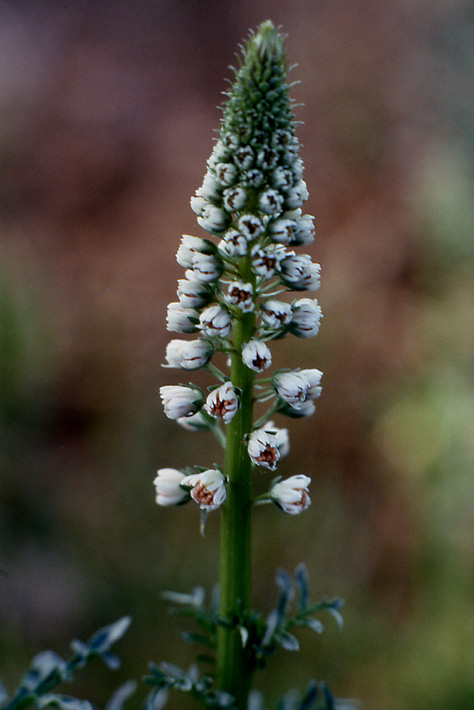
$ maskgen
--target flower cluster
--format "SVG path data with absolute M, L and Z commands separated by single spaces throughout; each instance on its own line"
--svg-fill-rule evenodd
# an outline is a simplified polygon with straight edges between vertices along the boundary
M 321 372 L 315 368 L 275 372 L 272 377 L 256 382 L 252 402 L 242 402 L 238 383 L 232 381 L 235 366 L 226 374 L 211 362 L 217 352 L 225 353 L 254 375 L 272 367 L 271 340 L 291 334 L 304 339 L 318 334 L 322 313 L 316 298 L 300 297 L 301 292 L 318 290 L 320 282 L 320 268 L 307 253 L 297 253 L 293 248 L 310 245 L 314 238 L 314 218 L 302 210 L 308 195 L 287 85 L 287 68 L 280 37 L 272 27 L 264 29 L 250 39 L 224 110 L 221 131 L 210 156 L 203 182 L 191 199 L 191 206 L 207 238 L 183 235 L 175 258 L 186 273 L 178 282 L 177 301 L 168 305 L 167 330 L 178 334 L 193 334 L 192 339 L 172 339 L 166 350 L 166 366 L 186 370 L 205 368 L 220 380 L 207 394 L 194 385 L 161 387 L 161 395 L 166 415 L 191 431 L 212 430 L 223 444 L 238 411 L 258 400 L 274 399 L 267 414 L 245 433 L 246 454 L 254 465 L 274 472 L 279 461 L 289 450 L 288 431 L 267 420 L 275 412 L 298 418 L 312 414 L 321 391 Z M 226 475 L 212 468 L 189 476 L 171 469 L 162 469 L 156 479 L 157 501 L 161 506 L 195 500 L 203 509 L 212 510 L 225 502 Z M 308 476 L 298 475 L 274 484 L 266 497 L 288 513 L 297 513 L 309 506 Z M 236 333 L 236 329 L 248 333 L 243 342 Z M 293 292 L 298 295 L 292 301 L 282 294 Z

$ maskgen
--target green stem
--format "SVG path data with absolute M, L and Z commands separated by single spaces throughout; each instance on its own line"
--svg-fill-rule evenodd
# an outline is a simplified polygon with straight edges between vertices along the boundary
M 228 426 L 226 436 L 225 473 L 229 480 L 226 502 L 222 510 L 220 573 L 220 617 L 231 623 L 218 627 L 217 665 L 217 681 L 219 689 L 231 693 L 236 699 L 236 709 L 246 710 L 251 678 L 250 649 L 243 647 L 238 627 L 239 620 L 251 607 L 251 520 L 252 490 L 251 481 L 252 465 L 246 449 L 246 436 L 253 428 L 253 372 L 242 363 L 241 352 L 243 343 L 253 336 L 255 328 L 255 313 L 244 313 L 234 321 L 233 331 L 234 351 L 231 357 L 231 380 L 234 386 L 240 390 L 240 408 Z

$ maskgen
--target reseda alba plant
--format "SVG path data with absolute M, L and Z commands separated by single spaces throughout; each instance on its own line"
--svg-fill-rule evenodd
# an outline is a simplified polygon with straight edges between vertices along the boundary
M 178 282 L 178 300 L 168 305 L 167 323 L 168 331 L 195 336 L 171 340 L 166 351 L 166 366 L 188 371 L 204 368 L 216 381 L 205 391 L 194 384 L 161 387 L 165 415 L 189 431 L 212 431 L 224 449 L 224 464 L 160 469 L 154 481 L 159 506 L 177 506 L 193 501 L 200 507 L 202 531 L 208 514 L 218 509 L 221 517 L 220 581 L 212 600 L 206 605 L 203 588 L 197 586 L 191 594 L 167 593 L 179 613 L 193 618 L 201 630 L 185 634 L 185 639 L 204 647 L 196 659 L 214 670 L 201 675 L 196 664 L 185 670 L 169 663 L 151 664 L 146 681 L 152 688 L 145 701 L 145 710 L 159 710 L 167 704 L 170 689 L 186 692 L 206 707 L 231 710 L 266 710 L 263 696 L 250 688 L 255 671 L 265 668 L 278 646 L 288 651 L 298 650 L 297 627 L 308 627 L 319 634 L 324 628 L 317 614 L 329 611 L 341 625 L 340 600 L 310 602 L 306 567 L 298 564 L 293 580 L 285 570 L 277 570 L 276 581 L 279 591 L 275 607 L 266 617 L 251 608 L 251 521 L 254 504 L 272 503 L 286 514 L 298 515 L 308 508 L 310 478 L 305 471 L 269 481 L 267 493 L 253 497 L 253 471 L 272 474 L 290 450 L 288 430 L 273 421 L 278 414 L 298 418 L 311 416 L 321 392 L 321 370 L 315 369 L 272 370 L 272 341 L 290 334 L 304 339 L 317 335 L 322 312 L 316 299 L 299 295 L 319 289 L 320 266 L 292 248 L 309 245 L 314 239 L 313 217 L 301 210 L 308 195 L 294 126 L 282 37 L 268 21 L 248 40 L 224 109 L 222 126 L 201 185 L 190 201 L 200 227 L 213 238 L 183 235 L 177 254 L 178 263 L 185 269 L 185 277 Z M 75 640 L 68 662 L 50 650 L 37 654 L 12 697 L 0 682 L 0 710 L 55 707 L 61 710 L 93 710 L 90 702 L 56 691 L 96 656 L 115 669 L 120 662 L 110 649 L 126 630 L 131 619 L 126 617 L 94 634 L 87 644 Z M 349 701 L 335 700 L 324 682 L 312 680 L 300 696 L 291 691 L 278 702 L 277 710 L 348 710 L 355 706 Z M 137 685 L 130 681 L 117 690 L 105 710 L 120 710 Z M 224 353 L 225 371 L 211 361 L 217 353 Z M 291 301 L 285 294 L 297 293 Z M 256 416 L 257 405 L 264 413 Z
M 280 459 L 289 453 L 289 432 L 272 421 L 276 414 L 305 418 L 315 412 L 315 402 L 321 393 L 321 371 L 317 369 L 270 370 L 272 363 L 271 341 L 292 334 L 303 339 L 317 335 L 322 315 L 317 299 L 299 295 L 320 288 L 320 266 L 292 248 L 309 245 L 314 239 L 313 217 L 301 210 L 308 196 L 292 111 L 282 37 L 270 22 L 265 22 L 248 40 L 224 109 L 220 134 L 209 159 L 203 182 L 190 201 L 200 227 L 213 238 L 183 235 L 176 257 L 186 274 L 178 282 L 177 301 L 168 305 L 167 327 L 170 332 L 195 335 L 189 339 L 172 339 L 166 350 L 166 366 L 191 371 L 204 368 L 218 381 L 205 391 L 193 383 L 160 388 L 165 414 L 189 431 L 212 431 L 225 450 L 223 465 L 195 466 L 185 470 L 161 468 L 154 480 L 158 505 L 167 506 L 194 502 L 200 506 L 202 530 L 208 514 L 219 508 L 221 517 L 220 575 L 218 597 L 206 608 L 200 587 L 190 596 L 170 593 L 167 598 L 181 605 L 182 612 L 195 617 L 203 633 L 187 635 L 188 639 L 202 644 L 214 654 L 203 659 L 215 665 L 215 674 L 200 676 L 194 665 L 187 673 L 170 664 L 152 665 L 148 682 L 155 686 L 150 702 L 163 703 L 168 687 L 190 692 L 207 706 L 240 709 L 264 707 L 262 698 L 250 690 L 253 671 L 264 666 L 278 644 L 289 651 L 298 649 L 298 640 L 290 631 L 304 625 L 320 633 L 322 626 L 313 613 L 327 609 L 339 620 L 340 600 L 310 604 L 305 566 L 298 566 L 294 583 L 281 569 L 276 577 L 280 592 L 275 610 L 265 619 L 251 609 L 251 520 L 253 503 L 272 502 L 286 514 L 296 515 L 308 508 L 310 477 L 304 472 L 270 482 L 267 493 L 254 500 L 251 483 L 255 470 L 275 472 Z M 333 708 L 335 701 L 324 683 L 312 682 L 299 702 L 287 696 L 278 708 Z M 212 361 L 215 353 L 225 353 L 226 369 L 222 370 Z M 254 405 L 268 400 L 267 411 L 256 419 Z M 299 592 L 296 611 L 291 604 L 295 589 Z M 285 294 L 294 292 L 293 301 L 285 300 Z

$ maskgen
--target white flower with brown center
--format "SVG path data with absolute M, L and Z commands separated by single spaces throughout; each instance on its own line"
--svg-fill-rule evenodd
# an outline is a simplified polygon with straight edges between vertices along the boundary
M 276 437 L 264 429 L 257 429 L 250 435 L 247 448 L 249 456 L 253 463 L 271 470 L 275 470 L 277 464 L 280 458 L 280 453 L 277 442 Z
M 263 303 L 261 307 L 262 311 L 262 319 L 264 323 L 272 329 L 279 329 L 291 322 L 292 316 L 292 310 L 290 304 L 276 299 L 269 299 Z
M 252 284 L 240 282 L 231 282 L 228 287 L 226 299 L 230 304 L 235 306 L 244 312 L 248 312 L 252 311 L 254 307 L 253 296 L 253 289 Z
M 270 349 L 264 342 L 257 340 L 252 340 L 247 343 L 245 343 L 242 349 L 242 359 L 245 365 L 250 369 L 256 372 L 261 372 L 271 366 L 272 361 L 272 357 Z
M 184 477 L 180 484 L 190 489 L 190 494 L 194 501 L 199 504 L 200 508 L 204 510 L 211 511 L 216 509 L 224 502 L 226 495 L 225 477 L 221 472 L 215 469 L 209 469 L 203 472 Z
M 308 491 L 308 487 L 312 480 L 307 476 L 299 474 L 274 484 L 271 489 L 269 495 L 280 509 L 289 514 L 299 514 L 308 507 L 311 503 Z
M 230 422 L 236 413 L 239 407 L 239 399 L 235 389 L 231 382 L 228 381 L 218 388 L 212 391 L 207 397 L 205 404 L 205 409 L 208 414 L 215 418 L 221 418 L 226 425 Z
M 202 311 L 199 317 L 199 327 L 205 335 L 212 337 L 217 336 L 223 338 L 228 336 L 231 330 L 232 326 L 231 316 L 227 310 L 221 306 L 216 305 L 214 306 L 210 306 Z

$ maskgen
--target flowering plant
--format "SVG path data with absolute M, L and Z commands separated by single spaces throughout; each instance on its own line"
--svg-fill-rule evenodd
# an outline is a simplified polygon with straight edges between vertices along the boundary
M 186 276 L 178 281 L 177 300 L 167 306 L 167 330 L 193 338 L 172 338 L 165 351 L 166 367 L 189 371 L 205 368 L 217 381 L 205 391 L 195 384 L 162 386 L 160 392 L 166 416 L 191 432 L 212 432 L 224 449 L 224 463 L 183 469 L 161 468 L 155 477 L 156 501 L 160 506 L 180 506 L 194 501 L 200 508 L 202 532 L 208 515 L 219 509 L 221 516 L 220 586 L 209 605 L 200 586 L 190 594 L 168 592 L 165 596 L 199 624 L 201 632 L 186 634 L 186 639 L 207 648 L 197 659 L 215 665 L 215 673 L 200 674 L 197 664 L 185 670 L 169 663 L 151 664 L 146 680 L 151 687 L 145 703 L 146 710 L 159 710 L 166 705 L 170 689 L 189 693 L 206 707 L 234 710 L 265 710 L 263 696 L 251 689 L 254 672 L 265 667 L 278 646 L 290 652 L 300 648 L 295 632 L 301 626 L 319 633 L 324 629 L 319 615 L 326 611 L 341 625 L 340 599 L 310 602 L 306 567 L 298 564 L 294 578 L 281 569 L 275 574 L 279 591 L 275 607 L 266 617 L 251 608 L 251 521 L 253 504 L 271 503 L 288 515 L 298 515 L 310 506 L 310 478 L 304 471 L 268 482 L 268 492 L 255 498 L 252 489 L 254 473 L 274 472 L 290 448 L 288 430 L 272 420 L 277 415 L 300 418 L 312 415 L 321 392 L 321 371 L 316 368 L 268 371 L 272 366 L 271 342 L 289 334 L 305 339 L 317 335 L 322 314 L 316 298 L 287 298 L 288 294 L 319 289 L 320 268 L 309 255 L 295 252 L 292 248 L 309 245 L 314 239 L 313 217 L 301 209 L 308 196 L 293 119 L 282 36 L 266 21 L 249 39 L 226 104 L 220 134 L 209 159 L 204 180 L 190 201 L 200 226 L 211 238 L 183 235 L 176 257 Z M 74 641 L 72 658 L 67 662 L 50 650 L 36 656 L 12 698 L 0 684 L 0 709 L 21 710 L 32 704 L 40 709 L 51 706 L 64 710 L 93 710 L 90 702 L 52 691 L 59 684 L 68 680 L 94 657 L 100 657 L 114 669 L 119 659 L 109 650 L 130 624 L 127 617 L 97 632 L 87 644 Z M 278 704 L 279 710 L 344 710 L 355 706 L 349 701 L 335 700 L 324 681 L 311 681 L 300 696 L 291 691 Z M 134 682 L 121 687 L 108 704 L 108 710 L 119 710 L 135 689 Z M 228 362 L 225 372 L 212 361 L 216 353 L 223 353 Z M 267 402 L 266 411 L 256 417 L 256 407 Z
M 318 334 L 322 313 L 316 298 L 285 299 L 286 293 L 318 290 L 321 270 L 308 254 L 297 253 L 292 247 L 306 246 L 314 240 L 313 218 L 301 209 L 308 196 L 294 125 L 282 37 L 268 21 L 249 38 L 224 108 L 221 130 L 209 160 L 203 182 L 190 200 L 199 225 L 211 238 L 183 235 L 175 258 L 185 270 L 185 278 L 178 281 L 178 301 L 168 305 L 167 329 L 178 334 L 194 333 L 195 340 L 172 339 L 166 350 L 166 366 L 186 370 L 204 368 L 218 381 L 205 392 L 194 384 L 161 387 L 165 414 L 190 431 L 212 431 L 225 450 L 223 466 L 182 470 L 160 469 L 155 480 L 157 504 L 169 506 L 195 501 L 201 509 L 201 531 L 210 511 L 221 510 L 221 546 L 219 592 L 210 609 L 206 608 L 200 587 L 192 595 L 168 594 L 169 599 L 185 606 L 186 613 L 194 616 L 204 632 L 188 636 L 215 652 L 216 675 L 200 677 L 194 665 L 187 673 L 169 664 L 153 665 L 148 680 L 154 687 L 153 703 L 171 688 L 189 691 L 208 706 L 240 710 L 263 707 L 263 700 L 251 690 L 252 675 L 278 646 L 295 651 L 299 643 L 289 629 L 304 625 L 320 633 L 323 624 L 313 614 L 326 609 L 340 621 L 340 600 L 309 604 L 306 571 L 302 564 L 297 568 L 295 584 L 286 572 L 277 572 L 280 594 L 275 610 L 265 619 L 250 609 L 252 504 L 273 503 L 283 512 L 295 516 L 308 508 L 310 477 L 303 472 L 271 482 L 267 493 L 254 499 L 252 491 L 253 471 L 276 471 L 280 459 L 289 453 L 288 429 L 274 425 L 274 414 L 305 418 L 314 413 L 321 390 L 321 370 L 312 369 L 275 370 L 271 376 L 260 376 L 272 366 L 271 342 L 290 334 L 304 339 Z M 336 702 L 325 684 L 312 682 L 298 703 L 286 697 L 280 708 L 334 708 Z M 212 358 L 218 353 L 225 353 L 228 370 L 219 369 Z M 300 594 L 297 613 L 289 613 L 295 585 Z M 255 418 L 256 405 L 269 401 L 266 412 Z

